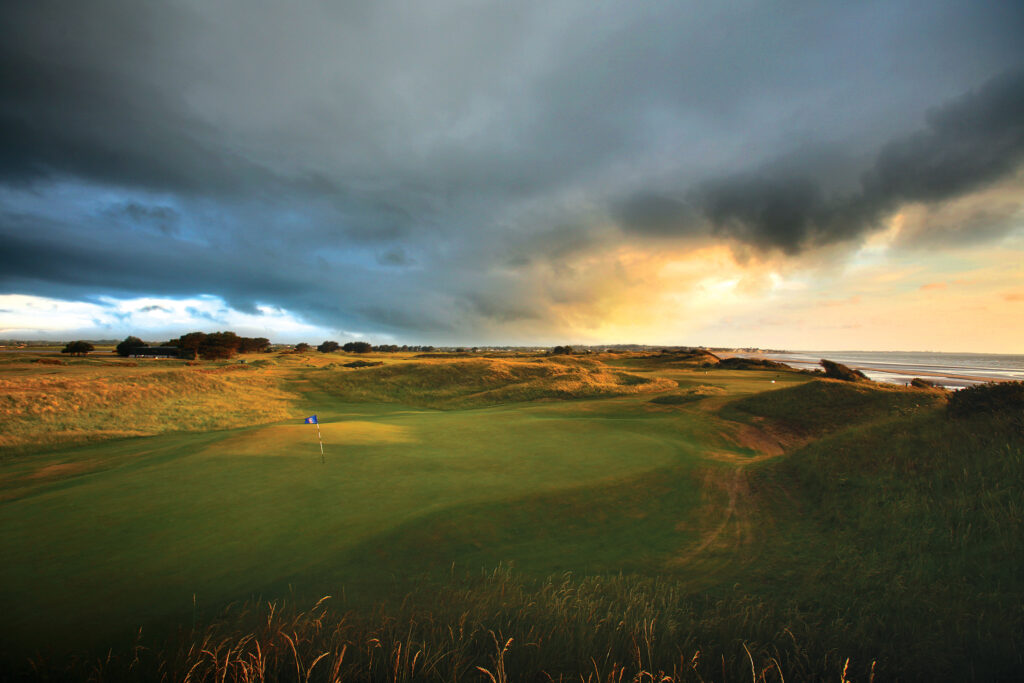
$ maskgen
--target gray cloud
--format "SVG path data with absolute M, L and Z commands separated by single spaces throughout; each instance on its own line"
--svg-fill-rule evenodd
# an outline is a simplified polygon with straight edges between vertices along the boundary
M 637 238 L 711 237 L 790 253 L 856 236 L 894 206 L 961 196 L 1004 179 L 1020 164 L 1020 75 L 1011 73 L 924 117 L 927 111 L 1024 62 L 1024 11 L 1015 3 L 945 0 L 925 6 L 902 0 L 885 3 L 791 2 L 780 5 L 681 3 L 602 4 L 579 0 L 495 4 L 376 2 L 254 6 L 244 3 L 37 0 L 0 6 L 0 289 L 60 297 L 216 294 L 241 311 L 272 303 L 324 326 L 431 339 L 483 336 L 491 326 L 523 321 L 537 329 L 561 324 L 548 310 L 554 303 L 585 302 L 600 278 L 569 263 L 578 255 Z M 627 234 L 608 228 L 606 206 Z
M 828 176 L 811 172 L 822 160 L 804 164 L 792 158 L 702 184 L 688 193 L 686 201 L 649 194 L 636 195 L 619 203 L 614 212 L 627 231 L 656 236 L 689 235 L 709 233 L 763 249 L 777 248 L 789 253 L 846 240 L 875 228 L 880 218 L 908 202 L 933 203 L 953 199 L 1000 181 L 1016 172 L 1024 161 L 1024 71 L 1017 70 L 999 75 L 972 92 L 928 113 L 926 128 L 884 144 L 871 166 L 862 175 L 859 190 L 845 194 L 827 190 Z

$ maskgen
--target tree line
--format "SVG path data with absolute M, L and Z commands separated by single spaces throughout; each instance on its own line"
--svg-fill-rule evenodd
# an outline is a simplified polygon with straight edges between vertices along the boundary
M 228 359 L 239 353 L 261 353 L 270 351 L 270 340 L 262 337 L 255 338 L 240 336 L 231 331 L 213 332 L 215 333 L 192 332 L 170 340 L 160 346 L 177 348 L 179 358 L 211 360 Z M 149 344 L 134 336 L 129 336 L 115 347 L 117 355 L 124 357 L 135 355 L 143 348 L 149 348 Z
M 237 354 L 268 352 L 271 345 L 269 339 L 261 337 L 251 338 L 238 335 L 230 331 L 208 333 L 192 332 L 156 346 L 177 348 L 178 358 L 210 360 L 227 359 Z M 336 341 L 326 340 L 315 348 L 322 353 L 341 351 L 359 354 L 373 352 L 395 353 L 400 352 L 432 352 L 437 348 L 430 345 L 402 345 L 386 344 L 374 345 L 364 341 L 352 341 L 342 344 Z M 135 336 L 129 336 L 115 346 L 116 353 L 122 357 L 136 356 L 141 349 L 150 348 L 150 344 Z M 94 346 L 87 341 L 77 340 L 67 344 L 61 352 L 82 356 L 94 350 Z M 310 344 L 303 342 L 295 345 L 294 351 L 305 352 L 312 348 Z
M 351 341 L 342 345 L 335 341 L 328 340 L 317 346 L 317 350 L 322 353 L 329 353 L 341 350 L 348 353 L 367 353 L 372 351 L 377 352 L 395 353 L 400 352 L 427 352 L 436 350 L 434 346 L 386 345 L 388 344 L 374 345 L 364 341 Z M 296 351 L 307 351 L 311 348 L 309 344 L 301 343 L 295 346 Z

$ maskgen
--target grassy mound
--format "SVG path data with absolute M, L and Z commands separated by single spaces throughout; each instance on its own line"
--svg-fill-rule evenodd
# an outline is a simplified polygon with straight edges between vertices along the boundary
M 662 405 L 679 405 L 698 401 L 713 396 L 723 395 L 727 392 L 721 387 L 708 385 L 699 385 L 685 390 L 668 394 L 663 394 L 651 399 L 650 403 Z
M 657 353 L 600 354 L 599 358 L 621 367 L 633 367 L 647 369 L 667 368 L 688 369 L 712 367 L 720 364 L 720 359 L 713 353 L 704 349 L 672 350 L 667 349 Z
M 723 369 L 754 370 L 760 370 L 769 369 L 791 371 L 793 369 L 782 363 L 765 359 L 755 359 L 739 357 L 732 357 L 720 361 L 719 367 Z
M 785 458 L 766 465 L 758 478 L 763 512 L 773 518 L 773 534 L 783 545 L 767 549 L 757 563 L 771 570 L 745 577 L 747 582 L 770 587 L 773 601 L 811 605 L 819 615 L 834 615 L 819 626 L 825 638 L 838 637 L 845 643 L 871 644 L 848 653 L 855 657 L 877 657 L 881 669 L 894 679 L 1009 680 L 1019 675 L 1024 637 L 1024 576 L 1015 558 L 1024 557 L 1024 521 L 1019 496 L 1024 487 L 1024 429 L 1007 413 L 979 414 L 953 419 L 934 409 L 897 421 L 882 422 L 826 437 Z
M 801 436 L 815 437 L 875 421 L 910 415 L 944 403 L 945 399 L 941 393 L 931 394 L 899 387 L 868 383 L 861 384 L 835 380 L 819 379 L 794 387 L 756 394 L 730 403 L 723 413 L 727 417 L 744 421 L 768 420 L 780 427 Z
M 294 414 L 293 403 L 295 396 L 281 390 L 273 377 L 242 365 L 197 369 L 155 370 L 110 363 L 94 366 L 66 366 L 46 374 L 4 374 L 0 382 L 0 447 L 11 453 L 35 448 L 177 431 L 201 431 L 265 423 L 283 419 Z
M 375 367 L 384 365 L 384 362 L 380 361 L 371 361 L 358 360 L 343 364 L 344 367 L 354 368 L 358 368 Z
M 675 383 L 663 378 L 641 376 L 615 370 L 598 361 L 572 358 L 556 358 L 529 361 L 478 358 L 461 360 L 401 363 L 366 369 L 358 373 L 328 371 L 311 379 L 318 387 L 339 400 L 350 402 L 397 403 L 438 408 L 460 408 L 549 399 L 590 398 L 662 391 L 675 387 Z

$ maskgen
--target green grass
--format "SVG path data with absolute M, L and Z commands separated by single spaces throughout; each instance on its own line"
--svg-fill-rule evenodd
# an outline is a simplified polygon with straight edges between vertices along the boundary
M 1022 669 L 1024 580 L 1013 558 L 1024 557 L 1024 429 L 1015 413 L 948 418 L 942 393 L 815 380 L 797 373 L 690 368 L 633 359 L 618 369 L 592 359 L 419 359 L 382 354 L 383 367 L 342 369 L 336 354 L 262 356 L 260 367 L 208 376 L 260 379 L 254 386 L 283 397 L 290 419 L 245 427 L 165 430 L 154 436 L 27 448 L 0 463 L 0 650 L 0 665 L 23 668 L 31 651 L 47 651 L 35 666 L 58 677 L 136 680 L 142 674 L 249 675 L 257 642 L 270 678 L 303 680 L 314 659 L 327 651 L 310 680 L 327 680 L 334 665 L 346 680 L 447 680 L 501 678 L 631 679 L 664 672 L 674 680 L 734 680 L 754 674 L 755 680 L 839 678 L 849 657 L 848 679 L 866 680 L 876 659 L 880 678 L 1006 679 Z M 102 371 L 89 366 L 26 368 L 16 363 L 0 368 L 0 380 L 68 383 L 74 390 L 54 397 L 91 396 L 80 383 Z M 103 369 L 137 383 L 181 382 L 180 373 L 229 366 L 206 365 L 173 371 L 147 366 Z M 81 424 L 113 431 L 118 413 L 77 397 Z M 315 428 L 300 421 L 318 413 L 327 453 L 322 464 Z M 162 404 L 164 393 L 152 391 L 132 409 L 139 413 Z M 131 649 L 140 625 L 146 650 Z M 335 597 L 312 611 L 309 607 L 327 593 Z
M 305 580 L 359 584 L 372 583 L 380 568 L 353 556 L 355 549 L 401 525 L 431 514 L 449 514 L 470 504 L 504 505 L 549 491 L 570 491 L 630 480 L 641 473 L 678 463 L 686 446 L 635 431 L 620 421 L 577 418 L 531 410 L 503 409 L 449 413 L 383 410 L 377 415 L 365 409 L 345 423 L 323 425 L 327 458 L 322 465 L 314 426 L 290 426 L 162 436 L 78 449 L 35 460 L 36 472 L 59 463 L 106 463 L 89 474 L 33 488 L 26 484 L 11 491 L 18 496 L 0 507 L 0 554 L 9 559 L 0 568 L 0 582 L 9 596 L 7 626 L 32 639 L 59 630 L 101 632 L 105 624 L 136 624 L 154 615 L 175 613 L 191 605 L 193 595 L 216 602 Z M 357 444 L 340 426 L 353 422 L 394 428 L 357 434 Z M 410 549 L 387 559 L 389 564 L 409 568 L 418 555 Z M 527 538 L 534 532 L 527 519 L 520 529 Z M 457 555 L 437 558 L 447 566 Z

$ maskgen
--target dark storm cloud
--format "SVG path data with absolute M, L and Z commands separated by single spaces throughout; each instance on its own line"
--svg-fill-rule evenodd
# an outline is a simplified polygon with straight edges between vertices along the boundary
M 1019 70 L 999 75 L 977 90 L 927 114 L 927 128 L 885 144 L 868 170 L 862 174 L 859 191 L 848 194 L 829 194 L 819 176 L 804 171 L 791 160 L 706 183 L 691 194 L 691 203 L 655 195 L 637 195 L 620 203 L 615 213 L 628 231 L 657 236 L 694 234 L 703 230 L 763 249 L 777 248 L 791 254 L 810 248 L 849 239 L 874 228 L 883 216 L 909 202 L 935 203 L 956 198 L 1000 181 L 1016 172 L 1024 161 L 1024 71 Z M 693 205 L 697 204 L 707 223 L 695 219 Z M 977 237 L 992 237 L 992 231 L 983 231 Z
M 663 3 L 608 4 L 579 0 L 502 3 L 244 3 L 38 0 L 0 4 L 0 285 L 6 291 L 68 297 L 215 294 L 242 311 L 270 303 L 324 325 L 405 334 L 483 334 L 491 323 L 546 320 L 548 304 L 584 300 L 588 287 L 560 285 L 582 275 L 567 262 L 623 240 L 605 211 L 633 237 L 709 236 L 792 252 L 858 235 L 896 205 L 957 197 L 1005 178 L 1020 164 L 1020 74 L 1010 74 L 925 117 L 925 111 L 1024 61 L 1024 10 L 1016 3 L 947 0 L 922 6 L 913 2 Z
M 178 224 L 181 218 L 179 212 L 169 206 L 150 206 L 134 202 L 126 202 L 109 208 L 104 212 L 105 216 L 115 220 L 126 221 L 132 225 L 156 228 L 158 232 L 168 235 L 176 234 L 179 230 Z

